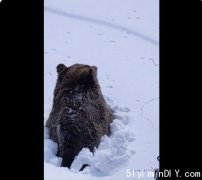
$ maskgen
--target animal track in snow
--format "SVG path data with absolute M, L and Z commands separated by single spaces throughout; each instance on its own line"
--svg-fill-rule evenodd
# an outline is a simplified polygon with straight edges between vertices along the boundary
M 144 110 L 145 106 L 146 106 L 151 103 L 159 99 L 159 97 L 151 99 L 143 104 L 141 108 L 141 117 L 142 117 L 152 125 L 152 128 L 157 129 L 159 129 L 155 127 L 154 122 L 151 120 L 152 119 L 146 116 L 145 115 Z

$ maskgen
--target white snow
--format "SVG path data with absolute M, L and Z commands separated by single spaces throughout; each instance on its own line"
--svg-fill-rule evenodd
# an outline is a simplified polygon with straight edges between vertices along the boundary
M 44 56 L 45 60 L 44 65 L 44 124 L 47 119 L 51 109 L 54 89 L 57 76 L 56 71 L 56 66 L 60 63 L 70 66 L 76 63 L 94 65 L 98 67 L 98 79 L 103 93 L 107 102 L 115 112 L 115 119 L 111 124 L 111 130 L 112 134 L 110 137 L 104 136 L 94 154 L 91 153 L 88 149 L 84 148 L 75 159 L 70 169 L 66 168 L 60 166 L 62 159 L 56 156 L 57 150 L 57 144 L 49 139 L 49 132 L 48 128 L 44 127 L 44 180 L 85 179 L 92 180 L 100 178 L 107 180 L 115 179 L 120 180 L 127 179 L 131 180 L 135 178 L 142 179 L 154 179 L 145 173 L 159 166 L 156 158 L 159 154 L 159 48 L 158 44 L 159 38 L 159 0 L 56 0 L 45 0 L 45 27 L 44 35 L 45 39 Z M 78 171 L 84 163 L 90 165 L 81 172 Z M 143 177 L 138 177 L 137 172 L 143 172 L 145 169 Z M 130 173 L 132 171 L 136 172 L 134 174 Z
M 51 164 L 56 165 L 54 166 L 59 167 L 61 164 L 62 159 L 61 158 L 56 156 L 57 151 L 58 147 L 58 145 L 50 139 L 44 139 L 44 161 Z

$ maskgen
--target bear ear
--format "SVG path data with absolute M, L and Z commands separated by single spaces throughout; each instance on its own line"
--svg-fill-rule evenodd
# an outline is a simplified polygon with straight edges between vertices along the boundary
M 93 71 L 95 74 L 96 76 L 97 74 L 97 67 L 95 66 L 93 66 L 91 67 Z
M 92 66 L 93 71 L 97 71 L 97 67 L 96 66 Z
M 59 64 L 58 66 L 57 64 L 56 70 L 57 68 L 57 73 L 59 73 L 65 69 L 67 67 L 63 64 Z
M 96 66 L 92 66 L 93 71 L 97 72 L 97 67 Z

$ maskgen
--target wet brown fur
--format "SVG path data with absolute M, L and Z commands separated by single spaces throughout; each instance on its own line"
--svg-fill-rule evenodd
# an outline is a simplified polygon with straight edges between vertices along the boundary
M 82 148 L 89 148 L 93 153 L 94 147 L 98 146 L 103 135 L 109 135 L 109 126 L 112 121 L 112 113 L 109 107 L 106 103 L 101 92 L 97 77 L 97 68 L 94 66 L 90 66 L 81 64 L 77 64 L 67 67 L 63 64 L 59 64 L 57 67 L 58 78 L 54 92 L 54 96 L 52 110 L 47 121 L 46 125 L 50 131 L 50 138 L 58 144 L 58 151 L 57 155 L 63 158 L 62 162 L 62 166 L 69 168 L 75 157 L 80 152 Z

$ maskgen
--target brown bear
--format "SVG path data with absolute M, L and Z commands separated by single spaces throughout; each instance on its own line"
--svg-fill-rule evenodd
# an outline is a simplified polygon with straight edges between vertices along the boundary
M 110 131 L 110 124 L 113 118 L 112 116 L 112 112 L 109 106 L 107 105 L 101 92 L 97 77 L 97 67 L 93 66 L 86 65 L 80 64 L 75 64 L 67 68 L 64 64 L 59 64 L 57 67 L 58 78 L 54 92 L 54 96 L 52 109 L 46 124 L 50 131 L 50 138 L 58 144 L 58 151 L 57 155 L 62 157 L 62 162 L 61 166 L 70 168 L 71 165 L 74 159 L 83 148 L 89 148 L 92 153 L 95 147 L 99 145 L 101 137 L 104 135 L 109 135 Z

